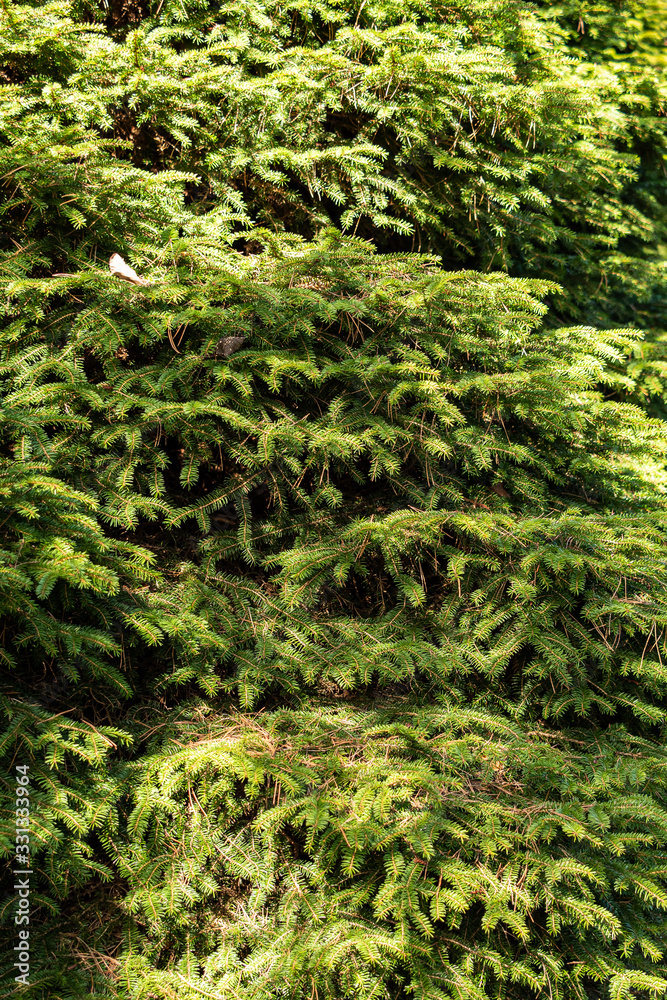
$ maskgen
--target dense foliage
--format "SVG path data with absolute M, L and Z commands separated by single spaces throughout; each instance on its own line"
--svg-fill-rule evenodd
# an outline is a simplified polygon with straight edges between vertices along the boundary
M 220 998 L 579 998 L 664 994 L 667 927 L 667 649 L 667 517 L 661 347 L 665 226 L 663 5 L 487 2 L 124 0 L 2 3 L 1 224 L 0 600 L 2 631 L 2 849 L 13 858 L 13 767 L 29 763 L 33 798 L 32 973 L 21 997 Z M 106 261 L 117 251 L 151 283 L 134 286 L 112 277 Z M 3 953 L 13 954 L 15 896 L 3 897 Z M 11 956 L 3 982 L 15 989 Z

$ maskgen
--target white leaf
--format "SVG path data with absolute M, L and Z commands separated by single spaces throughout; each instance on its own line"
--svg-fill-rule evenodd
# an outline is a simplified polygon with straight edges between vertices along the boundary
M 114 253 L 111 257 L 109 263 L 109 267 L 112 275 L 134 284 L 144 286 L 152 283 L 148 280 L 139 276 L 124 260 L 118 253 Z

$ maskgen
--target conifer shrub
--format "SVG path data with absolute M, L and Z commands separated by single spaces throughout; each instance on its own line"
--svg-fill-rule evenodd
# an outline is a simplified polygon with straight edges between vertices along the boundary
M 621 71 L 592 42 L 584 73 L 571 55 L 570 12 L 505 3 L 423 4 L 120 3 L 3 4 L 2 184 L 1 549 L 3 787 L 11 792 L 14 765 L 29 763 L 32 789 L 32 973 L 23 997 L 218 998 L 577 998 L 658 996 L 664 993 L 667 886 L 665 423 L 634 403 L 643 390 L 627 360 L 640 350 L 641 330 L 623 324 L 622 288 L 658 296 L 660 218 L 647 219 L 635 158 L 621 148 L 653 111 L 649 100 L 632 116 L 619 112 Z M 111 276 L 107 260 L 118 252 L 150 283 L 136 287 Z M 2 850 L 13 860 L 13 795 L 2 810 Z M 14 896 L 3 898 L 3 951 L 12 956 Z M 599 37 L 618 28 L 611 5 L 600 13 Z M 664 133 L 656 115 L 650 125 L 655 158 Z M 617 277 L 603 292 L 594 286 L 607 266 Z M 11 956 L 3 969 L 8 992 L 16 988 Z M 641 87 L 656 77 L 639 59 Z

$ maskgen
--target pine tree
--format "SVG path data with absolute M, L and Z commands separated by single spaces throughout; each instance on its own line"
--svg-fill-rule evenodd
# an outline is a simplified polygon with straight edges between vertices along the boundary
M 603 65 L 606 72 L 612 72 L 619 84 L 620 104 L 626 127 L 621 149 L 632 153 L 636 163 L 635 175 L 623 191 L 623 200 L 641 214 L 643 233 L 626 231 L 618 242 L 611 266 L 603 267 L 602 285 L 589 300 L 590 322 L 605 324 L 627 324 L 643 330 L 644 338 L 634 351 L 628 369 L 635 385 L 629 397 L 664 419 L 666 396 L 664 382 L 667 367 L 665 360 L 666 324 L 664 299 L 666 174 L 665 170 L 664 125 L 665 103 L 664 69 L 667 62 L 664 39 L 667 8 L 662 0 L 621 4 L 575 4 L 568 1 L 562 4 L 541 4 L 541 15 L 552 21 L 552 28 L 580 62 L 579 73 L 589 73 L 592 66 Z
M 642 340 L 621 310 L 628 281 L 639 298 L 656 295 L 663 221 L 646 213 L 656 197 L 628 146 L 647 128 L 656 162 L 663 138 L 658 102 L 654 52 L 642 63 L 642 30 L 634 28 L 626 62 L 606 56 L 623 23 L 598 4 L 599 33 L 577 60 L 570 9 L 509 3 L 211 3 L 205 1 L 2 3 L 2 136 L 1 530 L 3 850 L 14 860 L 14 767 L 30 765 L 33 864 L 32 975 L 21 996 L 150 998 L 263 997 L 573 998 L 659 996 L 665 992 L 667 872 L 665 424 L 626 399 L 642 391 L 627 368 Z M 113 276 L 107 263 L 116 252 L 149 283 L 135 286 Z M 3 902 L 5 955 L 15 947 L 11 889 Z M 8 990 L 16 987 L 11 956 L 3 969 Z

